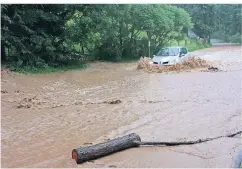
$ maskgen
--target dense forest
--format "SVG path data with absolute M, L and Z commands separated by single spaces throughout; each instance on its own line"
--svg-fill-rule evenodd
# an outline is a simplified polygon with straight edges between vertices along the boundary
M 156 53 L 160 48 L 177 42 L 177 46 L 182 41 L 186 47 L 192 43 L 204 47 L 209 44 L 211 38 L 215 38 L 228 42 L 232 42 L 241 43 L 241 28 L 242 10 L 241 5 L 213 5 L 209 4 L 199 5 L 164 5 L 166 4 L 146 5 L 141 4 L 133 5 L 74 5 L 1 5 L 1 62 L 9 63 L 14 67 L 34 67 L 63 66 L 87 61 L 96 60 L 118 61 L 136 59 L 141 56 L 145 56 Z M 188 31 L 190 28 L 198 37 L 188 37 Z M 149 52 L 148 41 L 150 41 L 151 46 Z

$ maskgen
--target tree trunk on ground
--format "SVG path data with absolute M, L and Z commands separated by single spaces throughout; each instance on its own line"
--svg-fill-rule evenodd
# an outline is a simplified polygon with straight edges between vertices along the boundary
M 109 142 L 101 143 L 99 144 L 86 147 L 81 147 L 77 148 L 72 151 L 72 158 L 76 160 L 77 163 L 82 163 L 87 161 L 96 159 L 110 154 L 113 153 L 126 149 L 139 146 L 139 144 L 138 144 L 141 140 L 138 134 L 133 133 L 122 137 L 111 140 L 107 141 Z
M 157 145 L 162 146 L 170 146 L 185 145 L 189 145 L 202 143 L 214 140 L 225 137 L 233 137 L 237 135 L 242 134 L 242 131 L 238 131 L 238 132 L 222 136 L 212 137 L 214 138 L 199 139 L 195 141 L 191 141 L 171 142 L 141 142 L 140 136 L 134 133 L 118 138 L 111 140 L 107 141 L 107 142 L 85 147 L 80 147 L 72 151 L 72 158 L 79 164 L 87 161 L 96 159 L 122 150 L 135 147 L 142 146 L 153 146 Z

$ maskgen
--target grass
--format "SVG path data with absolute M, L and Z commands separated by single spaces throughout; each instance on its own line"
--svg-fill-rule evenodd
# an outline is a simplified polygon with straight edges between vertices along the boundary
M 180 41 L 178 45 L 178 42 L 173 40 L 173 41 L 170 42 L 169 45 L 166 46 L 183 46 L 187 48 L 189 52 L 191 52 L 197 50 L 206 48 L 210 48 L 212 46 L 208 44 L 204 44 L 204 45 L 194 40 L 187 40 L 187 44 L 186 45 L 185 40 Z
M 188 51 L 192 52 L 193 51 L 206 48 L 210 48 L 211 46 L 207 44 L 201 45 L 203 44 L 199 44 L 191 43 L 192 44 L 188 44 L 187 47 Z
M 13 71 L 26 74 L 42 74 L 58 72 L 62 72 L 70 70 L 86 69 L 89 66 L 85 63 L 80 63 L 76 64 L 69 65 L 57 66 L 53 66 L 37 67 L 39 68 L 27 66 L 21 68 L 17 68 L 12 65 L 9 65 L 10 70 Z

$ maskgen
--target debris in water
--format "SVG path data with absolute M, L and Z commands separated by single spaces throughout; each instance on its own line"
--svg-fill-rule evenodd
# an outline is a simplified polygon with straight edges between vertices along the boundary
M 5 90 L 1 90 L 1 93 L 9 93 Z
M 31 108 L 31 105 L 27 104 L 26 105 L 20 104 L 16 106 L 18 107 L 16 108 Z
M 115 165 L 111 165 L 108 167 L 113 168 L 117 168 L 117 166 Z
M 104 101 L 101 103 L 110 104 L 117 104 L 121 103 L 121 100 L 113 100 L 111 101 Z
M 18 105 L 15 107 L 20 108 L 32 108 L 38 106 L 39 106 L 46 103 L 45 101 L 38 101 L 40 100 L 35 97 L 37 96 L 34 96 L 30 98 L 25 98 L 18 102 Z
M 207 69 L 213 71 L 217 71 L 220 70 L 216 67 L 212 67 L 214 66 L 210 67 Z
M 121 103 L 121 100 L 113 100 L 115 101 L 110 101 L 109 104 L 117 104 Z

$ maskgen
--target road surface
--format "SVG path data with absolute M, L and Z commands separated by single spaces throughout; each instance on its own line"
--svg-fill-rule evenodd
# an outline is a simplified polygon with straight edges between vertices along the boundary
M 63 167 L 131 167 L 182 167 L 230 167 L 235 156 L 241 145 L 241 135 L 231 138 L 222 138 L 210 142 L 188 146 L 164 147 L 145 147 L 130 149 L 90 162 L 80 165 L 76 165 L 71 158 L 72 149 L 84 144 L 101 142 L 108 139 L 134 132 L 138 133 L 143 141 L 171 141 L 194 140 L 223 135 L 241 130 L 241 120 L 242 106 L 241 89 L 242 63 L 241 54 L 242 50 L 240 46 L 233 46 L 229 47 L 216 47 L 195 52 L 192 54 L 214 62 L 222 68 L 223 72 L 188 72 L 168 74 L 150 73 L 135 70 L 137 63 L 93 63 L 87 70 L 81 71 L 77 70 L 50 74 L 32 75 L 21 75 L 2 70 L 2 84 L 1 95 L 2 99 L 1 142 L 2 167 Z M 121 104 L 107 104 L 107 102 L 119 99 Z

